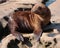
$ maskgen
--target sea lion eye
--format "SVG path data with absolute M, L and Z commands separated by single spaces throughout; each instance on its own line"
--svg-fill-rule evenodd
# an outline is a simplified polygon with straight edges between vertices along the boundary
M 38 7 L 38 10 L 41 10 L 42 8 L 43 7 Z

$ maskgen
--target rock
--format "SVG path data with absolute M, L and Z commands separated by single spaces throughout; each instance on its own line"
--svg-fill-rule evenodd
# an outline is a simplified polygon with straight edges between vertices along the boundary
M 60 23 L 60 17 L 59 19 L 60 15 L 60 7 L 59 3 L 60 5 L 60 0 L 56 0 L 55 2 L 50 5 L 49 6 L 49 7 L 51 11 L 52 17 L 51 21 L 55 21 L 56 23 Z M 58 20 L 58 21 L 57 22 L 57 20 Z
M 3 16 L 8 15 L 12 12 L 17 9 L 17 8 L 22 7 L 22 8 L 26 8 L 27 7 L 27 8 L 32 8 L 32 6 L 31 5 L 22 5 L 22 4 L 35 4 L 35 3 L 40 3 L 42 0 L 32 0 L 31 2 L 30 0 L 8 0 L 8 1 L 2 4 L 0 4 L 0 18 L 2 18 Z M 27 6 L 28 6 L 28 7 Z

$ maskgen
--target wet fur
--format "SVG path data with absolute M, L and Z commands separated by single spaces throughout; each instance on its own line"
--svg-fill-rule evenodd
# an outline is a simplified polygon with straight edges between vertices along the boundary
M 9 20 L 9 25 L 11 32 L 14 36 L 18 36 L 16 35 L 20 36 L 22 32 L 23 33 L 24 32 L 25 33 L 29 32 L 29 33 L 33 32 L 37 39 L 37 41 L 40 37 L 42 33 L 41 24 L 41 23 L 43 20 L 43 18 L 42 18 L 38 15 L 29 11 L 24 12 L 26 11 L 16 11 L 18 12 L 14 12 L 11 16 L 12 19 Z M 38 36 L 39 36 L 39 37 L 38 38 Z

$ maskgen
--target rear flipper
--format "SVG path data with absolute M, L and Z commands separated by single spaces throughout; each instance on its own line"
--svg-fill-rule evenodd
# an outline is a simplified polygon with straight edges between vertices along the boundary
M 19 27 L 18 26 L 15 21 L 11 18 L 10 19 L 8 24 L 10 29 L 11 34 L 13 34 L 18 40 L 23 41 L 24 41 L 23 37 L 21 33 L 16 31 L 15 29 Z
M 24 41 L 24 38 L 22 34 L 18 32 L 13 32 L 15 33 L 12 33 L 18 40 L 23 41 Z

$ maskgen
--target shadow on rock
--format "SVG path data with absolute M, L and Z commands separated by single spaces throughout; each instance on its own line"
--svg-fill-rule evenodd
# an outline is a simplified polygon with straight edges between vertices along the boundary
M 45 32 L 49 32 L 50 30 L 50 32 L 54 30 L 52 29 L 57 29 L 60 33 L 60 23 L 51 23 L 51 24 L 44 27 L 43 30 Z

